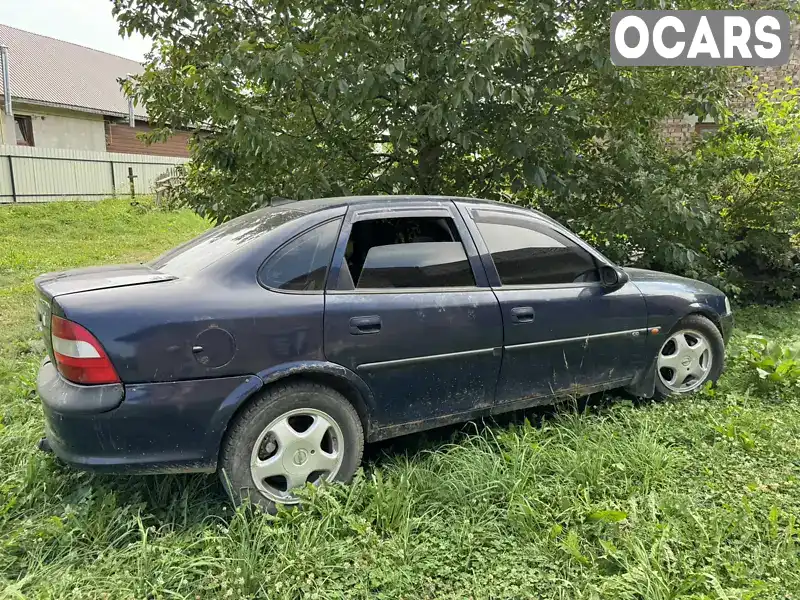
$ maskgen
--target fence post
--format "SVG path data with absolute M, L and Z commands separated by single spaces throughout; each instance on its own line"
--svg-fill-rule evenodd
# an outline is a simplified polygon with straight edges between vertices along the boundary
M 12 202 L 15 203 L 17 202 L 16 186 L 15 182 L 15 178 L 13 166 L 13 160 L 10 154 L 6 157 L 8 158 L 8 162 L 10 178 L 12 197 Z
M 131 198 L 136 198 L 135 185 L 134 181 L 138 176 L 133 174 L 133 167 L 128 167 L 128 177 L 130 184 L 130 192 Z
M 114 161 L 110 159 L 109 163 L 111 171 L 112 194 L 112 198 L 116 198 L 117 194 L 116 193 L 116 183 L 115 176 Z

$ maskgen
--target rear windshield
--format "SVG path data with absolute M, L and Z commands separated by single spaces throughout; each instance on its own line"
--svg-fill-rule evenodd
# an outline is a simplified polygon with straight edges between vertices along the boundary
M 277 208 L 267 208 L 241 216 L 209 230 L 186 243 L 166 253 L 151 263 L 151 267 L 168 274 L 178 276 L 189 276 L 200 271 L 223 257 L 267 232 L 276 228 L 304 214 L 302 211 L 275 207 Z

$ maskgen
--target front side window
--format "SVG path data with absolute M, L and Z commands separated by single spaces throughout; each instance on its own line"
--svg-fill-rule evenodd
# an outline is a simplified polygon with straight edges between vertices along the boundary
M 476 211 L 474 215 L 475 221 L 491 255 L 503 285 L 537 285 L 581 283 L 598 281 L 597 267 L 591 255 L 564 236 L 543 224 L 506 215 L 489 213 L 485 211 Z
M 337 289 L 393 289 L 473 287 L 475 282 L 472 270 L 455 224 L 450 217 L 408 217 L 359 221 L 353 224 Z
M 316 291 L 321 292 L 324 288 L 326 276 L 338 235 L 342 220 L 339 218 L 320 225 L 296 237 L 277 250 L 267 261 L 261 269 L 259 278 L 263 285 L 271 288 L 290 291 Z

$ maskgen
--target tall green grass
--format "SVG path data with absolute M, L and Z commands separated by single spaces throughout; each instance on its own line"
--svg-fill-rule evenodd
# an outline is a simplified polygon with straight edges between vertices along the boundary
M 137 598 L 387 598 L 543 598 L 628 599 L 787 598 L 800 593 L 800 484 L 800 406 L 794 396 L 762 396 L 740 364 L 734 363 L 715 392 L 655 405 L 611 397 L 508 416 L 498 423 L 464 425 L 369 447 L 365 465 L 351 485 L 306 490 L 306 508 L 269 517 L 249 510 L 231 511 L 214 476 L 97 476 L 72 471 L 34 449 L 43 427 L 33 383 L 41 349 L 33 323 L 31 280 L 38 272 L 100 262 L 126 262 L 148 258 L 203 229 L 207 224 L 189 213 L 138 212 L 124 202 L 0 208 L 0 471 L 0 598 Z M 800 307 L 791 305 L 780 308 L 743 310 L 738 316 L 740 330 L 793 340 Z

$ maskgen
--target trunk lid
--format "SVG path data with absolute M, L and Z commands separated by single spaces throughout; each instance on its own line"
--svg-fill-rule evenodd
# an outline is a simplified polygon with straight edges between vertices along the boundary
M 34 283 L 40 295 L 49 300 L 61 295 L 94 290 L 143 284 L 176 279 L 176 277 L 158 271 L 147 265 L 130 265 L 93 267 L 74 269 L 61 272 L 43 274 L 36 278 Z
M 50 359 L 54 361 L 51 334 L 51 317 L 54 304 L 59 296 L 76 293 L 118 287 L 146 284 L 177 279 L 175 276 L 163 273 L 147 265 L 129 265 L 79 268 L 61 272 L 47 273 L 36 278 L 34 282 L 37 293 L 36 303 L 37 321 Z

